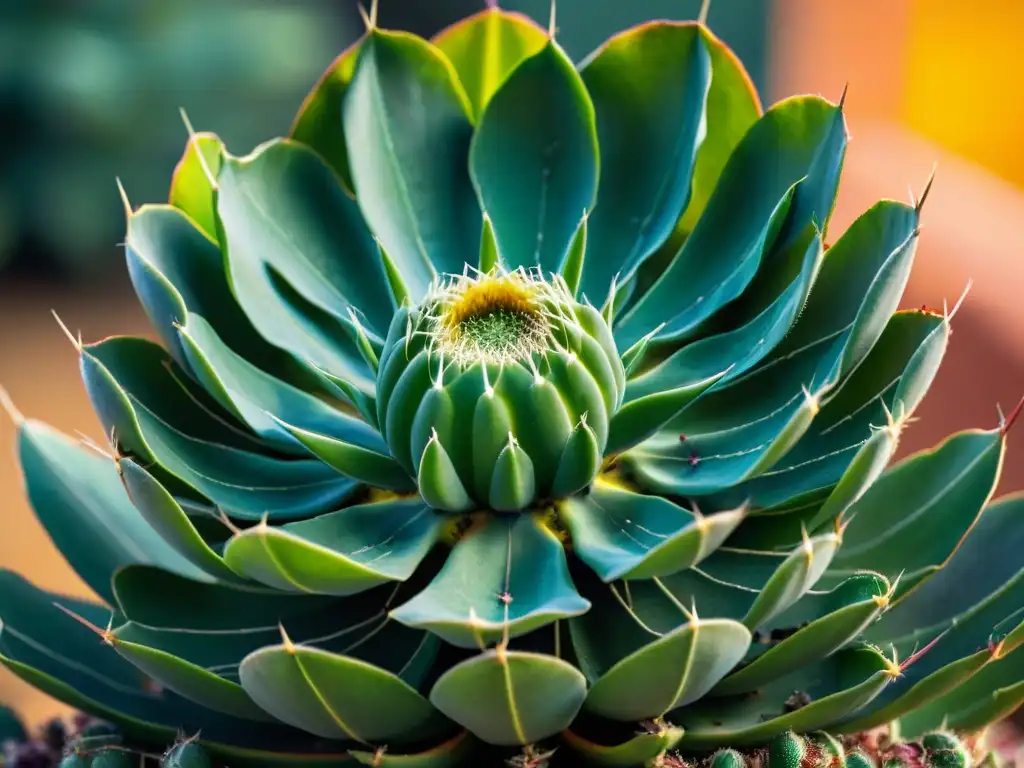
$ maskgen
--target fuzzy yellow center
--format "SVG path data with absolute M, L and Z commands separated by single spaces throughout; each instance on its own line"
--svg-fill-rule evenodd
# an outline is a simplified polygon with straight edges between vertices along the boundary
M 526 359 L 534 353 L 547 349 L 550 327 L 546 316 L 546 300 L 552 296 L 553 287 L 538 277 L 524 271 L 515 271 L 484 275 L 451 277 L 437 287 L 433 295 L 431 315 L 435 349 L 449 359 L 461 364 L 470 364 L 474 362 L 507 363 Z
M 501 313 L 512 315 L 531 316 L 537 314 L 537 308 L 528 283 L 518 272 L 499 276 L 486 276 L 476 281 L 468 281 L 454 300 L 446 309 L 443 320 L 445 325 L 452 328 L 457 328 L 469 321 Z

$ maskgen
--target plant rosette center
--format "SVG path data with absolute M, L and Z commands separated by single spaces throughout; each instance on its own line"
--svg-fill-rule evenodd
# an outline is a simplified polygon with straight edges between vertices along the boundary
M 478 509 L 512 512 L 528 509 L 542 500 L 564 498 L 589 485 L 597 474 L 608 437 L 609 420 L 622 403 L 626 376 L 607 323 L 595 307 L 577 302 L 559 276 L 547 281 L 538 271 L 493 270 L 488 274 L 447 276 L 436 280 L 419 306 L 401 308 L 392 321 L 380 360 L 377 384 L 378 421 L 393 455 L 416 478 L 423 498 L 435 508 L 460 513 Z

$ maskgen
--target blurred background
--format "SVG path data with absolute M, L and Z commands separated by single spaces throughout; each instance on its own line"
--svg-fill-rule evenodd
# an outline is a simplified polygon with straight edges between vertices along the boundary
M 50 315 L 51 308 L 88 340 L 116 333 L 150 334 L 123 270 L 123 212 L 113 178 L 120 177 L 133 203 L 165 200 L 171 173 L 187 138 L 177 110 L 185 107 L 197 129 L 217 132 L 236 155 L 288 130 L 292 117 L 317 76 L 363 29 L 354 0 L 0 0 L 0 380 L 24 414 L 100 439 L 100 430 L 79 381 L 76 356 Z M 1015 0 L 933 0 L 865 0 L 825 3 L 818 0 L 714 0 L 708 23 L 743 59 L 765 104 L 801 91 L 837 98 L 848 83 L 847 118 L 852 136 L 831 237 L 880 197 L 908 200 L 908 186 L 919 194 L 935 163 L 938 176 L 924 212 L 924 234 L 905 304 L 941 307 L 944 300 L 954 303 L 971 277 L 975 285 L 956 321 L 951 348 L 938 382 L 903 441 L 904 453 L 927 447 L 956 429 L 997 424 L 997 403 L 1010 410 L 1024 390 L 1024 149 L 1019 127 L 1024 94 L 1024 59 L 1019 54 L 1024 6 Z M 25 505 L 13 451 L 13 427 L 6 419 L 0 423 L 0 565 L 20 571 L 44 588 L 77 594 L 87 591 L 63 562 Z M 560 42 L 577 61 L 619 29 L 653 18 L 695 18 L 700 0 L 558 0 Z M 485 0 L 382 0 L 380 24 L 428 35 L 483 6 Z M 32 720 L 54 714 L 57 706 L 0 674 L 0 701 L 14 701 Z M 1024 487 L 1024 438 L 1012 434 L 1001 492 Z M 546 24 L 549 0 L 503 0 L 502 7 L 523 11 Z

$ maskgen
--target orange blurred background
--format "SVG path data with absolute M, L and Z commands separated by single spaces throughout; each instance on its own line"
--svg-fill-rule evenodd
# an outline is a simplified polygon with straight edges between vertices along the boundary
M 1010 410 L 1024 392 L 1024 153 L 1018 120 L 1024 97 L 1024 59 L 1018 51 L 1024 26 L 1024 4 L 1018 0 L 833 0 L 775 0 L 771 3 L 768 80 L 771 100 L 798 92 L 815 92 L 836 99 L 848 82 L 848 122 L 852 137 L 831 238 L 880 197 L 908 198 L 908 186 L 919 194 L 935 163 L 938 175 L 923 215 L 923 236 L 906 301 L 909 306 L 954 304 L 970 277 L 975 285 L 955 323 L 951 348 L 935 388 L 904 439 L 904 452 L 929 446 L 953 430 L 997 423 L 996 403 Z M 71 285 L 37 284 L 24 277 L 0 287 L 0 380 L 24 414 L 100 439 L 100 431 L 78 379 L 76 355 L 48 313 L 51 308 L 88 340 L 114 333 L 150 334 L 126 280 L 105 286 L 100 300 Z M 0 564 L 23 573 L 45 589 L 82 594 L 87 592 L 34 521 L 22 497 L 21 484 L 11 448 L 14 434 L 9 420 L 0 424 L 0 496 L 3 500 Z M 57 706 L 8 676 L 0 675 L 0 701 L 14 702 L 32 720 L 57 712 Z M 1024 438 L 1012 434 L 1001 490 L 1024 488 Z M 730 10 L 760 0 L 716 0 Z

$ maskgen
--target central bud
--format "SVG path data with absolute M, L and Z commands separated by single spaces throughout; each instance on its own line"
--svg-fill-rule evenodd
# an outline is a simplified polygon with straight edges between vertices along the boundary
M 546 282 L 539 271 L 518 270 L 445 277 L 435 282 L 419 306 L 401 308 L 393 319 L 380 359 L 377 386 L 378 423 L 394 457 L 417 479 L 422 497 L 433 507 L 457 513 L 483 509 L 507 512 L 529 509 L 548 499 L 567 497 L 590 484 L 598 471 L 608 435 L 608 421 L 621 404 L 626 378 L 607 322 L 593 306 L 578 303 L 560 276 Z

